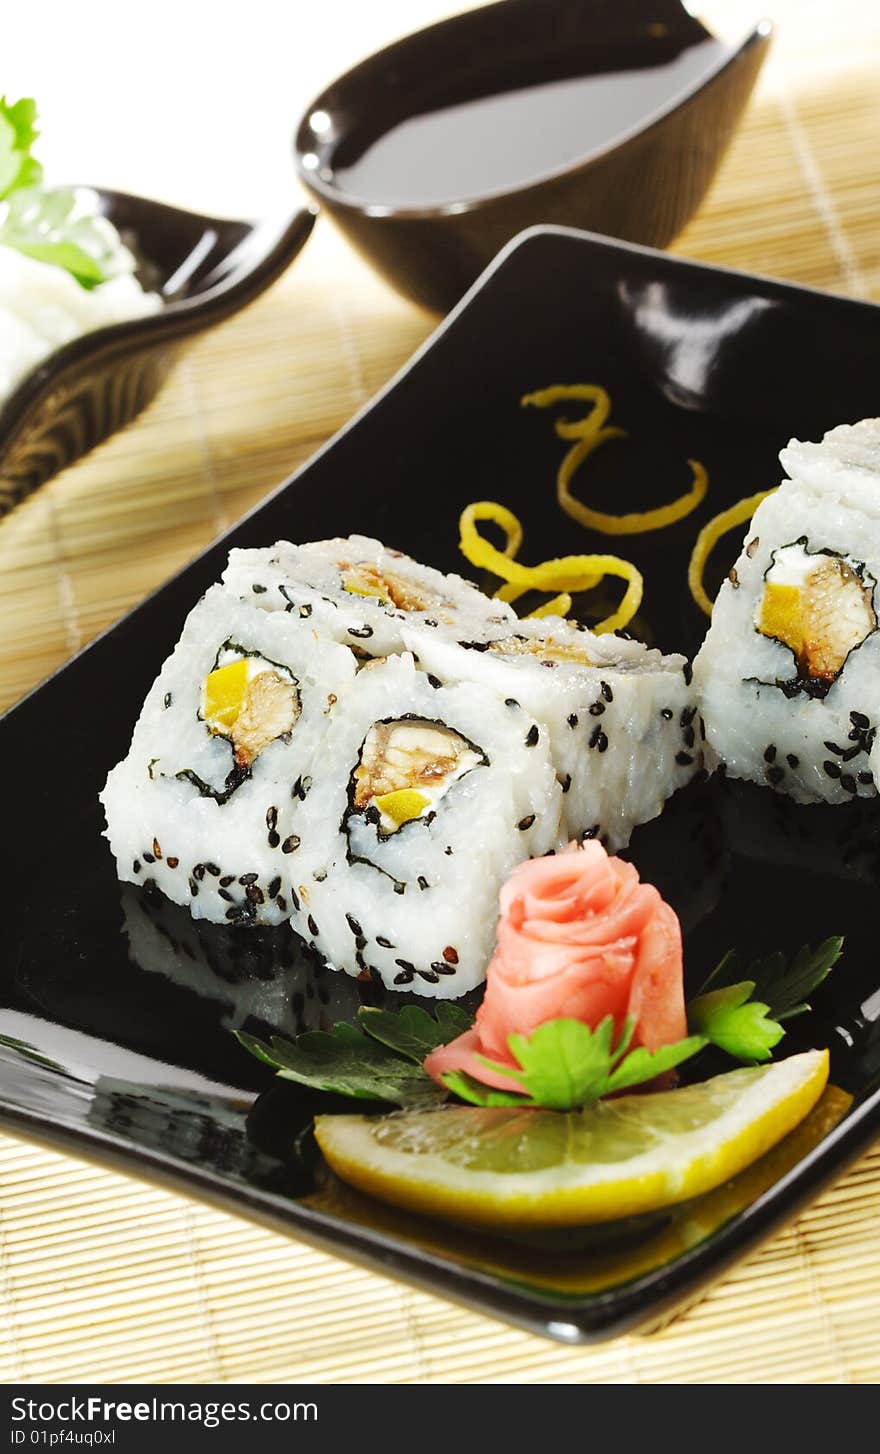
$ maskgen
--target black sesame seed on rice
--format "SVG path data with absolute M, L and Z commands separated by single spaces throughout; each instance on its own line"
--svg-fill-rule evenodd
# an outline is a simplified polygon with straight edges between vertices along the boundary
M 433 961 L 430 967 L 439 975 L 448 975 L 456 973 L 453 965 L 440 961 Z
M 505 705 L 512 708 L 519 708 L 520 704 L 517 700 L 509 696 L 505 701 Z
M 693 726 L 686 726 L 682 732 L 682 739 L 686 748 L 693 749 L 695 744 L 695 734 Z
M 570 774 L 567 773 L 562 776 L 557 778 L 561 788 L 562 793 L 565 794 L 570 790 L 572 778 Z
M 356 937 L 355 941 L 356 959 L 360 960 L 362 956 L 362 952 L 367 944 L 367 940 L 364 934 Z
M 595 748 L 599 753 L 603 753 L 608 747 L 608 738 L 601 726 L 597 726 L 594 730 L 590 737 L 588 745 L 591 749 Z
M 680 715 L 680 725 L 684 727 L 691 724 L 696 714 L 696 706 L 691 706 L 683 709 Z
M 142 856 L 143 856 L 143 860 L 147 863 L 152 864 L 156 861 L 154 855 L 149 852 L 144 852 Z
M 799 766 L 799 760 L 798 756 L 792 753 L 788 753 L 786 759 L 790 768 L 795 769 Z
M 402 969 L 414 973 L 415 971 L 415 966 L 408 960 L 401 958 L 395 958 L 394 963 Z
M 437 983 L 439 978 L 438 974 L 431 970 L 419 970 L 418 973 L 422 979 L 430 983 Z
M 261 888 L 255 884 L 249 884 L 246 889 L 246 896 L 251 904 L 262 905 L 265 901 L 265 897 Z
M 290 834 L 284 841 L 281 846 L 282 852 L 286 854 L 292 853 L 300 846 L 301 840 L 299 836 L 295 834 Z
M 533 724 L 528 733 L 525 739 L 525 745 L 528 747 L 532 747 L 538 744 L 540 732 L 537 724 Z
M 420 875 L 417 879 L 418 886 L 422 890 L 428 889 L 429 885 L 428 880 L 424 876 Z
M 683 767 L 692 765 L 694 758 L 684 751 L 680 751 L 675 756 L 675 760 L 676 764 Z
M 579 721 L 578 715 L 575 713 L 571 713 L 567 719 L 568 726 L 572 729 L 576 729 L 578 725 Z
M 360 923 L 351 914 L 346 913 L 345 917 L 350 929 L 355 936 L 360 936 L 363 932 Z
M 226 901 L 231 903 L 235 901 L 227 889 L 220 887 L 218 891 L 219 896 Z
M 287 902 L 283 895 L 279 894 L 275 896 L 275 904 L 282 913 L 286 913 L 287 909 Z
M 132 869 L 135 874 L 139 874 L 141 870 L 141 865 L 140 861 L 136 857 L 133 861 Z
M 535 821 L 535 814 L 529 814 L 519 821 L 518 826 L 519 831 L 525 831 L 533 825 Z
M 235 878 L 235 874 L 229 874 L 220 878 L 219 883 L 220 887 L 226 888 L 234 882 Z
M 850 720 L 855 727 L 865 730 L 869 728 L 870 724 L 869 718 L 865 714 L 854 710 L 849 713 Z
M 221 869 L 214 863 L 205 863 L 205 871 L 214 877 L 219 877 L 221 873 Z
M 672 710 L 668 708 L 662 708 L 660 714 L 662 718 L 667 721 L 671 721 L 674 714 Z
M 609 683 L 603 680 L 600 683 L 602 694 L 606 701 L 609 703 L 613 702 L 613 691 Z
M 855 794 L 857 790 L 855 779 L 851 774 L 845 773 L 840 776 L 840 785 L 848 794 Z
M 173 700 L 173 696 L 171 692 L 167 692 L 164 697 L 163 704 L 165 709 L 169 708 Z
M 188 882 L 190 892 L 193 897 L 197 896 L 199 891 L 199 886 L 195 879 L 190 875 Z
M 277 806 L 270 806 L 266 813 L 265 818 L 267 829 L 274 830 L 277 826 L 278 814 L 278 810 Z
M 432 674 L 428 673 L 427 675 L 427 679 L 430 686 L 435 689 L 441 689 L 442 684 L 439 678 Z
M 414 971 L 402 970 L 394 977 L 393 982 L 396 985 L 404 985 L 412 982 L 414 975 Z
M 281 843 L 280 836 L 276 831 L 273 830 L 268 833 L 267 838 L 268 846 L 273 849 L 277 849 Z
M 858 774 L 858 782 L 863 785 L 867 786 L 872 785 L 874 781 L 872 773 L 868 771 L 860 771 Z
M 280 891 L 281 883 L 280 875 L 273 878 L 268 885 L 268 893 L 271 898 L 275 898 Z
M 605 702 L 601 700 L 598 700 L 591 705 L 589 709 L 590 716 L 599 716 L 603 714 L 606 708 Z
M 300 910 L 300 900 L 295 890 L 291 888 L 290 893 L 291 900 L 294 908 L 297 912 Z
M 774 744 L 770 744 L 766 748 L 763 755 L 765 762 L 770 763 L 774 762 L 778 750 Z
M 205 870 L 205 866 L 203 863 L 199 863 L 193 866 L 193 876 L 200 881 L 204 878 Z
M 829 777 L 836 779 L 841 776 L 841 770 L 838 764 L 826 759 L 823 763 L 823 769 Z
M 320 933 L 314 917 L 310 914 L 307 918 L 307 925 L 310 933 L 315 937 Z
M 778 765 L 767 767 L 766 776 L 768 781 L 771 785 L 776 786 L 781 783 L 785 775 L 784 769 Z
M 239 877 L 239 882 L 243 887 L 257 882 L 259 875 L 255 872 L 247 872 Z

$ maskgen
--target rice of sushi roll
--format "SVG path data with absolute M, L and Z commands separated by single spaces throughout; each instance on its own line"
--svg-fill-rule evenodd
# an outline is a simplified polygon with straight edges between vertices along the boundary
M 221 923 L 279 923 L 289 918 L 290 906 L 284 882 L 290 851 L 299 844 L 312 767 L 334 705 L 354 680 L 356 665 L 351 653 L 333 642 L 318 641 L 308 622 L 285 614 L 264 614 L 215 585 L 189 614 L 180 640 L 149 693 L 137 723 L 128 755 L 110 774 L 102 795 L 108 836 L 121 880 L 137 883 L 152 881 L 171 901 L 187 905 L 193 916 Z
M 547 730 L 550 749 L 563 795 L 562 838 L 599 837 L 614 852 L 628 843 L 633 827 L 657 816 L 668 798 L 697 772 L 702 764 L 701 731 L 684 657 L 666 656 L 635 641 L 597 635 L 557 618 L 517 621 L 512 630 L 489 641 L 441 638 L 416 627 L 404 631 L 406 643 L 426 670 L 445 683 L 479 683 L 502 700 L 515 700 Z
M 428 629 L 442 632 L 463 617 L 474 633 L 489 631 L 517 618 L 509 605 L 484 595 L 476 586 L 460 577 L 427 567 L 373 539 L 355 535 L 300 545 L 282 541 L 266 549 L 233 550 L 222 578 L 228 590 L 268 611 L 285 611 L 309 620 L 320 634 L 349 646 L 361 659 L 397 653 L 403 649 L 402 627 L 414 621 Z
M 522 707 L 473 684 L 444 687 L 419 669 L 407 653 L 365 666 L 331 724 L 307 806 L 311 826 L 288 867 L 293 926 L 332 966 L 365 979 L 380 978 L 386 986 L 438 997 L 457 997 L 481 982 L 494 944 L 498 893 L 510 869 L 528 856 L 545 852 L 558 841 L 561 793 L 548 752 L 547 734 Z
M 754 512 L 740 556 L 718 595 L 709 631 L 693 667 L 710 746 L 730 776 L 760 782 L 801 802 L 838 803 L 877 795 L 880 767 L 875 731 L 880 723 L 880 635 L 878 631 L 880 560 L 880 420 L 832 430 L 819 445 L 793 442 L 779 456 L 792 476 Z

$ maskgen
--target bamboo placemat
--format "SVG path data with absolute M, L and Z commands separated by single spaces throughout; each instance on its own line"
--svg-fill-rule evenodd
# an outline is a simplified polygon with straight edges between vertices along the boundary
M 0 1378 L 7 1380 L 188 1380 L 701 1382 L 874 1382 L 880 1375 L 880 1249 L 875 1232 L 880 1200 L 880 1151 L 872 1153 L 786 1232 L 717 1286 L 702 1303 L 658 1336 L 623 1339 L 599 1349 L 561 1349 L 365 1272 L 175 1195 L 4 1136 L 0 1138 Z M 180 566 L 298 465 L 388 378 L 432 327 L 432 320 L 392 295 L 323 223 L 302 258 L 268 296 L 191 351 L 158 401 L 135 426 L 52 483 L 0 525 L 0 709 L 11 703 Z M 880 131 L 880 16 L 853 0 L 829 8 L 812 0 L 776 0 L 781 35 L 745 123 L 702 212 L 676 245 L 681 253 L 858 296 L 880 298 L 876 139 Z M 705 4 L 709 19 L 733 24 L 754 18 L 738 0 Z M 401 7 L 401 31 L 419 20 Z

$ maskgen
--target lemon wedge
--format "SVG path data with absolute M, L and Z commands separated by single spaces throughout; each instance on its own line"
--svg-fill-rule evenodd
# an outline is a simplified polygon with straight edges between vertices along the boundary
M 807 1115 L 819 1099 L 828 1079 L 828 1051 L 809 1051 L 775 1064 L 734 1070 L 701 1083 L 663 1092 L 618 1097 L 572 1112 L 511 1108 L 444 1107 L 426 1111 L 406 1111 L 381 1117 L 342 1115 L 316 1117 L 315 1134 L 326 1160 L 338 1177 L 363 1191 L 413 1211 L 467 1224 L 554 1227 L 618 1219 L 691 1199 L 727 1181 L 774 1146 Z

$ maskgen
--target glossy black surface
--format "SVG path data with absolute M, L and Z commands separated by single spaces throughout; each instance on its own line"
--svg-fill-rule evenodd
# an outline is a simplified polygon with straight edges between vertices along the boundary
M 110 219 L 139 260 L 138 276 L 144 288 L 161 293 L 165 306 L 157 313 L 107 326 L 70 341 L 28 374 L 0 407 L 0 517 L 48 479 L 137 416 L 155 396 L 186 341 L 235 313 L 267 289 L 299 253 L 314 226 L 314 210 L 301 209 L 281 219 L 259 223 L 209 217 L 119 192 L 94 191 L 97 210 Z
M 331 84 L 307 109 L 295 135 L 300 178 L 369 260 L 404 293 L 438 312 L 448 310 L 507 240 L 529 224 L 554 223 L 581 226 L 632 241 L 664 247 L 697 209 L 741 116 L 769 45 L 772 27 L 763 21 L 735 48 L 720 42 L 676 0 L 503 0 L 425 29 L 381 51 Z
M 145 692 L 195 598 L 219 572 L 228 546 L 369 531 L 442 567 L 458 567 L 456 516 L 466 501 L 494 494 L 523 516 L 526 561 L 589 547 L 592 539 L 556 510 L 553 482 L 562 447 L 546 414 L 519 408 L 522 393 L 550 383 L 600 381 L 613 396 L 612 420 L 630 431 L 595 454 L 581 484 L 600 507 L 641 508 L 681 493 L 693 455 L 710 470 L 710 495 L 698 515 L 661 534 L 627 542 L 647 576 L 642 632 L 665 647 L 694 650 L 705 624 L 686 591 L 685 565 L 696 527 L 723 504 L 779 479 L 776 451 L 793 434 L 815 438 L 831 425 L 873 412 L 880 353 L 880 309 L 573 233 L 541 228 L 514 245 L 387 390 L 359 418 L 230 535 L 0 722 L 0 751 L 7 766 L 0 871 L 6 902 L 0 983 L 0 1121 L 15 1129 L 162 1178 L 351 1257 L 560 1339 L 597 1338 L 660 1321 L 842 1169 L 875 1133 L 880 1115 L 880 979 L 876 950 L 876 905 L 880 876 L 880 824 L 869 804 L 801 810 L 761 789 L 718 782 L 693 786 L 633 837 L 631 856 L 677 908 L 685 930 L 687 979 L 695 985 L 726 949 L 789 949 L 836 932 L 847 935 L 846 960 L 815 997 L 815 1013 L 793 1022 L 786 1049 L 828 1044 L 836 1087 L 812 1121 L 733 1183 L 672 1214 L 575 1238 L 521 1241 L 470 1234 L 394 1211 L 338 1186 L 321 1165 L 308 1131 L 316 1101 L 251 1059 L 231 1036 L 236 1025 L 287 1032 L 354 1012 L 362 989 L 304 959 L 291 935 L 195 926 L 181 910 L 116 884 L 96 796 L 108 767 L 122 755 Z

